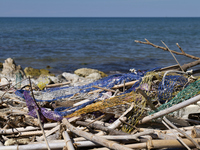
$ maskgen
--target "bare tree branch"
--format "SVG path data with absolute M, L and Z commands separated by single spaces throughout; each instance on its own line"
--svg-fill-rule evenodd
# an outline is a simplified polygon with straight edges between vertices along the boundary
M 165 51 L 169 51 L 169 48 L 168 50 L 167 48 L 160 46 L 156 45 L 150 42 L 146 39 L 144 40 L 147 42 L 143 42 L 141 41 L 135 40 L 136 43 L 140 43 L 150 45 L 156 48 L 159 48 Z M 182 50 L 181 51 L 183 52 L 177 52 L 173 50 L 170 50 L 172 53 L 179 55 L 181 55 L 194 59 L 199 60 L 200 58 L 186 53 Z

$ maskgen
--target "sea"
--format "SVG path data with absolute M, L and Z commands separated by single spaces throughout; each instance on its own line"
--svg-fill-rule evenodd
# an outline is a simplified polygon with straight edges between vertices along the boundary
M 77 17 L 73 18 L 67 17 L 68 18 L 33 17 L 29 18 L 23 17 L 19 18 L 15 17 L 0 17 L 0 62 L 4 62 L 8 57 L 13 58 L 16 64 L 22 66 L 22 68 L 29 67 L 38 68 L 38 69 L 50 67 L 50 72 L 57 73 L 68 72 L 72 73 L 79 68 L 91 68 L 100 70 L 108 74 L 121 73 L 128 73 L 130 69 L 143 70 L 152 69 L 158 67 L 165 67 L 177 64 L 170 52 L 144 44 L 136 43 L 135 40 L 144 41 L 146 39 L 155 44 L 160 46 L 165 47 L 161 41 L 165 43 L 169 49 L 179 52 L 181 52 L 175 43 L 178 43 L 185 52 L 195 56 L 200 57 L 200 18 L 172 18 L 168 17 L 154 18 L 139 17 L 129 18 L 108 18 L 110 17 L 102 18 L 81 18 Z M 181 65 L 194 61 L 194 60 L 185 56 L 175 55 L 176 58 Z M 198 69 L 198 66 L 193 69 Z

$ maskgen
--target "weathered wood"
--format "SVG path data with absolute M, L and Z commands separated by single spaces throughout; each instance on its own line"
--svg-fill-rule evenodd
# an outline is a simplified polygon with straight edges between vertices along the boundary
M 66 145 L 67 149 L 70 150 L 75 150 L 72 142 L 67 132 L 65 130 L 62 134 L 64 138 Z
M 140 43 L 150 45 L 156 48 L 159 48 L 165 51 L 169 51 L 169 49 L 161 46 L 156 45 L 150 42 L 146 39 L 144 40 L 147 42 L 143 42 L 141 41 L 135 40 L 136 43 Z M 170 50 L 171 52 L 178 55 L 182 55 L 193 59 L 199 60 L 200 58 L 186 53 L 184 52 L 177 52 L 173 50 Z
M 129 134 L 122 131 L 115 130 L 107 127 L 105 127 L 99 124 L 97 124 L 93 123 L 89 125 L 89 127 L 96 129 L 98 129 L 106 132 L 111 135 L 129 135 Z M 77 125 L 88 126 L 88 125 L 88 123 L 81 121 L 76 121 L 76 123 Z
M 192 137 L 191 137 L 186 133 L 178 128 L 173 124 L 165 117 L 162 119 L 173 128 L 182 134 L 187 138 L 199 149 L 200 149 L 200 145 L 194 141 Z
M 106 140 L 106 139 L 99 136 L 88 133 L 81 130 L 77 128 L 76 128 L 70 124 L 66 118 L 65 117 L 62 121 L 64 125 L 65 124 L 68 129 L 74 133 L 87 139 L 99 144 L 112 149 L 121 150 L 130 150 L 132 149 L 123 146 L 113 141 Z
M 185 107 L 196 102 L 200 100 L 200 95 L 198 95 L 185 101 L 175 105 L 166 109 L 160 111 L 151 115 L 144 117 L 141 121 L 140 119 L 139 124 L 142 124 L 147 122 L 153 119 L 155 119 L 163 116 L 170 113 Z

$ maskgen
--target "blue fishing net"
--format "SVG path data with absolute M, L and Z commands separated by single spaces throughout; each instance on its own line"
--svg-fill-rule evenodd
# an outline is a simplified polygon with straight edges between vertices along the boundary
M 177 93 L 177 92 L 182 90 L 184 86 L 188 81 L 187 78 L 181 75 L 170 75 L 166 76 L 159 84 L 158 89 L 158 97 L 160 102 L 164 102 L 168 100 L 171 100 Z
M 65 98 L 73 96 L 75 94 L 87 93 L 91 91 L 98 89 L 92 86 L 96 86 L 104 88 L 111 88 L 115 85 L 123 84 L 124 82 L 128 82 L 136 80 L 138 80 L 130 89 L 125 92 L 126 93 L 128 93 L 135 89 L 137 87 L 138 87 L 142 77 L 143 77 L 146 72 L 144 70 L 143 72 L 133 73 L 121 74 L 117 74 L 106 77 L 101 79 L 97 81 L 83 86 L 69 87 L 61 87 L 53 88 L 37 92 L 35 90 L 34 92 L 36 99 L 37 102 L 51 102 Z M 83 104 L 76 107 L 71 108 L 63 107 L 56 108 L 53 112 L 57 115 L 62 116 L 66 116 L 96 101 L 98 99 L 96 98 L 95 98 Z M 17 90 L 15 94 L 27 100 L 28 99 L 30 99 L 30 97 L 25 96 L 27 92 L 26 92 L 23 90 Z M 35 116 L 35 113 L 33 113 L 31 114 Z M 99 96 L 103 95 L 102 94 L 101 92 Z M 148 70 L 151 71 L 156 69 L 151 69 L 153 70 Z M 47 116 L 48 116 L 46 113 L 44 114 Z M 51 113 L 52 115 L 52 112 L 48 112 Z M 59 120 L 60 118 L 56 119 Z M 41 96 L 42 94 L 42 98 Z

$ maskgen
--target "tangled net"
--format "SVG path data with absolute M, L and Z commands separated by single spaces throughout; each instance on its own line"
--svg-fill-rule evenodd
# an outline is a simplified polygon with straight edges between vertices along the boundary
M 199 94 L 200 92 L 200 80 L 198 80 L 190 84 L 184 89 L 177 94 L 173 99 L 168 102 L 163 104 L 159 107 L 158 107 L 156 111 L 150 112 L 150 114 L 152 114 L 161 110 L 163 110 L 179 103 L 189 99 Z
M 145 99 L 139 94 L 138 94 L 133 91 L 130 93 L 129 93 L 117 96 L 107 99 L 100 101 L 97 102 L 89 105 L 83 108 L 78 110 L 70 115 L 64 116 L 67 117 L 71 117 L 76 116 L 87 113 L 101 110 L 111 107 L 120 105 L 130 103 L 132 102 L 136 104 L 137 106 L 137 102 L 138 103 Z

